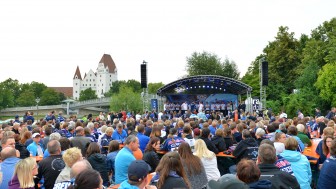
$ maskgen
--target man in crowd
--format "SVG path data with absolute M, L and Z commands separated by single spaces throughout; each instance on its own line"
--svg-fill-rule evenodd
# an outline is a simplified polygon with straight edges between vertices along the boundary
M 263 179 L 270 180 L 272 184 L 272 188 L 276 189 L 279 188 L 287 188 L 297 189 L 301 188 L 295 177 L 288 173 L 280 170 L 275 164 L 276 160 L 277 160 L 276 151 L 274 147 L 268 144 L 261 144 L 258 151 L 257 163 L 259 168 L 261 172 L 260 179 Z
M 117 140 L 119 143 L 123 143 L 127 136 L 127 134 L 125 130 L 124 131 L 123 126 L 120 122 L 119 124 L 118 122 L 117 127 L 115 132 L 113 132 L 112 137 L 113 140 Z
M 44 185 L 45 189 L 52 189 L 56 180 L 58 176 L 65 166 L 65 164 L 62 158 L 61 151 L 61 147 L 59 141 L 55 140 L 50 140 L 47 146 L 50 156 L 40 161 L 38 164 L 39 165 L 37 178 L 35 180 L 36 185 L 42 178 L 43 176 L 44 180 Z
M 0 180 L 0 188 L 3 189 L 7 189 L 8 187 L 8 182 L 12 179 L 13 173 L 14 175 L 15 166 L 20 159 L 16 157 L 16 152 L 15 148 L 8 146 L 4 148 L 3 148 L 1 152 L 1 158 L 2 162 L 0 165 L 0 174 L 2 174 L 2 180 Z
M 148 136 L 144 135 L 145 131 L 145 129 L 143 125 L 141 123 L 138 127 L 138 132 L 137 136 L 139 140 L 140 146 L 141 151 L 144 153 L 146 147 L 150 139 Z
M 137 151 L 139 148 L 139 141 L 137 137 L 133 135 L 131 135 L 127 137 L 124 143 L 125 145 L 119 152 L 116 157 L 115 162 L 115 171 L 116 169 L 115 176 L 115 183 L 118 184 L 128 179 L 128 171 L 127 173 L 128 168 L 132 161 L 136 160 L 133 154 L 133 152 Z
M 90 139 L 84 136 L 84 128 L 80 126 L 79 125 L 76 129 L 76 136 L 72 138 L 71 138 L 70 142 L 70 146 L 72 147 L 76 147 L 80 149 L 81 149 L 82 155 L 85 156 L 86 154 L 86 148 L 87 144 L 91 142 Z

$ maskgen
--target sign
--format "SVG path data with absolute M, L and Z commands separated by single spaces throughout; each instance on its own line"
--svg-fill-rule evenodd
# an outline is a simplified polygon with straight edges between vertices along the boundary
M 158 100 L 156 99 L 151 99 L 151 110 L 156 110 L 154 111 L 158 112 Z

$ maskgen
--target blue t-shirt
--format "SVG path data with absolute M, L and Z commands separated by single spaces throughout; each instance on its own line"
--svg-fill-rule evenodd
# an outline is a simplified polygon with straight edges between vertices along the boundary
M 336 157 L 331 156 L 331 157 L 326 160 L 325 161 L 320 172 L 319 178 L 318 180 L 317 189 L 322 189 L 335 188 L 336 184 L 336 170 L 335 172 L 336 166 Z
M 131 150 L 126 146 L 124 148 L 120 150 L 115 159 L 115 183 L 118 184 L 126 180 L 128 180 L 128 168 L 132 161 L 136 160 Z

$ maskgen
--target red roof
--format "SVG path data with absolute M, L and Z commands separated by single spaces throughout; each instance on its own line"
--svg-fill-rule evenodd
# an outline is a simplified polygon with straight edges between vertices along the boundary
M 66 97 L 73 97 L 73 87 L 48 87 L 53 89 L 57 92 L 63 93 Z
M 76 75 L 78 79 L 82 80 L 81 74 L 79 68 L 79 66 L 77 66 L 73 79 L 77 78 L 76 77 Z
M 115 73 L 116 66 L 111 56 L 112 55 L 106 54 L 104 54 L 99 63 L 104 63 L 104 67 L 108 67 L 109 73 Z

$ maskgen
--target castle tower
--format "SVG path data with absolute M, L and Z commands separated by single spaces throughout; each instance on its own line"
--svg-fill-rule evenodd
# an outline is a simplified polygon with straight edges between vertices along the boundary
M 115 64 L 112 58 L 109 54 L 104 54 L 101 59 L 98 65 L 96 73 L 97 77 L 96 81 L 96 93 L 99 98 L 104 97 L 104 94 L 109 91 L 114 81 L 117 81 L 117 69 Z
M 73 96 L 74 100 L 79 100 L 80 90 L 81 92 L 81 87 L 82 79 L 80 71 L 79 66 L 77 66 L 73 79 Z

